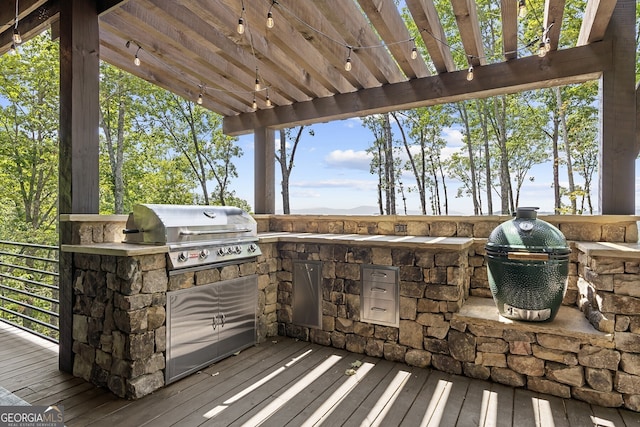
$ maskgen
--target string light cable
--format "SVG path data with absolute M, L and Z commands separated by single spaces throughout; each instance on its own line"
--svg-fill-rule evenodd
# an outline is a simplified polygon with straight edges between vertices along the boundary
M 198 105 L 202 105 L 204 102 L 204 98 L 207 93 L 220 93 L 244 96 L 253 94 L 256 107 L 254 111 L 257 107 L 257 103 L 256 94 L 259 92 L 266 92 L 266 102 L 267 107 L 272 107 L 272 102 L 268 94 L 268 90 L 272 86 L 264 84 L 260 84 L 260 89 L 256 91 L 254 86 L 253 90 L 239 90 L 225 89 L 208 86 L 204 83 L 189 79 L 188 78 L 187 84 L 192 85 L 198 89 L 198 95 L 195 101 Z M 165 69 L 169 70 L 174 74 L 182 76 L 184 78 L 186 75 L 174 69 L 168 64 L 160 58 L 155 55 L 152 51 L 146 50 L 136 40 L 128 40 L 125 44 L 125 48 L 130 48 L 133 43 L 137 47 L 136 54 L 139 62 L 140 60 L 138 55 L 140 51 L 145 51 L 146 53 L 145 59 L 150 58 Z M 259 74 L 256 66 L 256 72 L 257 80 L 259 81 Z M 135 56 L 134 58 L 134 65 L 135 63 Z M 253 102 L 251 106 L 253 108 Z
M 22 39 L 20 33 L 18 29 L 19 19 L 19 2 L 20 1 L 16 0 L 15 7 L 15 24 L 12 37 L 13 43 L 16 46 L 22 43 Z

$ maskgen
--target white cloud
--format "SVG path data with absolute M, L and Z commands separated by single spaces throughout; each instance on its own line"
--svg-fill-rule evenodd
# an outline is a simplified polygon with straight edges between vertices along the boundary
M 346 119 L 341 121 L 342 124 L 343 122 L 344 127 L 351 128 L 359 127 L 362 126 L 362 118 L 358 117 L 353 118 Z
M 463 140 L 463 136 L 462 132 L 456 129 L 452 128 L 447 128 L 443 130 L 443 135 L 442 135 L 447 142 L 447 148 L 452 147 L 460 147 L 464 145 Z
M 351 149 L 349 150 L 335 150 L 329 153 L 324 159 L 329 167 L 343 169 L 341 168 L 349 169 L 353 169 L 369 171 L 372 155 L 363 150 L 356 151 Z

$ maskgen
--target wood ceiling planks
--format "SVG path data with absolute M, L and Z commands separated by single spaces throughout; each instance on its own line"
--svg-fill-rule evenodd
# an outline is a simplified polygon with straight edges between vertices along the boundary
M 502 28 L 504 56 L 497 59 L 483 47 L 482 32 L 489 23 L 481 22 L 474 0 L 451 0 L 451 8 L 439 16 L 433 0 L 405 0 L 409 17 L 415 25 L 407 26 L 394 2 L 387 0 L 244 0 L 100 0 L 96 3 L 100 11 L 102 58 L 121 68 L 187 98 L 195 99 L 202 87 L 205 91 L 204 106 L 225 116 L 247 115 L 250 120 L 230 121 L 234 133 L 250 132 L 252 128 L 240 129 L 238 123 L 266 124 L 276 127 L 284 127 L 297 122 L 295 109 L 322 111 L 323 120 L 358 115 L 358 108 L 370 104 L 372 96 L 387 108 L 403 105 L 406 90 L 399 89 L 405 82 L 455 74 L 444 79 L 461 80 L 463 89 L 475 93 L 478 82 L 466 83 L 461 79 L 469 65 L 474 65 L 476 77 L 486 74 L 481 68 L 502 61 L 516 62 L 530 57 L 518 58 L 518 3 L 514 0 L 501 0 L 497 22 Z M 579 39 L 563 41 L 566 47 L 586 45 L 602 40 L 617 0 L 589 0 Z M 41 20 L 43 13 L 56 14 L 61 0 L 20 0 L 20 30 L 27 40 L 58 18 L 54 15 Z M 545 0 L 544 24 L 553 52 L 558 48 L 566 0 Z M 0 53 L 7 51 L 10 45 L 15 12 L 4 7 L 0 13 Z M 133 65 L 134 50 L 125 48 L 126 40 L 133 40 L 143 47 L 141 67 Z M 411 60 L 414 37 L 423 41 L 427 51 Z M 235 29 L 241 15 L 245 21 L 247 31 L 240 36 Z M 266 28 L 266 15 L 270 10 L 275 20 L 275 28 Z M 443 20 L 449 28 L 454 18 L 458 28 L 445 33 Z M 346 71 L 344 65 L 350 51 L 352 70 Z M 267 87 L 269 99 L 275 108 L 266 113 Z M 430 102 L 434 94 L 422 93 L 417 95 Z M 262 88 L 255 92 L 256 69 Z M 506 75 L 496 77 L 508 80 L 510 67 L 504 67 Z M 534 59 L 551 67 L 557 66 L 543 59 Z M 255 96 L 258 112 L 251 106 Z M 330 105 L 334 110 L 333 117 L 327 110 Z M 359 113 L 371 110 L 363 107 Z M 265 122 L 259 117 L 271 118 Z

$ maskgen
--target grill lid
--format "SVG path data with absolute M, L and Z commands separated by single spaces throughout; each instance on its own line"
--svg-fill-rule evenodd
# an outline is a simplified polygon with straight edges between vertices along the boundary
M 221 206 L 167 205 L 157 204 L 140 204 L 134 206 L 126 225 L 124 241 L 128 243 L 157 244 L 184 244 L 194 242 L 224 243 L 230 241 L 256 240 L 257 232 L 257 226 L 255 220 L 247 213 L 238 207 Z
M 502 255 L 509 255 L 514 258 L 518 256 L 516 252 L 531 254 L 542 253 L 552 258 L 556 256 L 565 257 L 569 255 L 571 251 L 562 232 L 550 223 L 537 218 L 536 208 L 530 207 L 518 207 L 515 218 L 501 224 L 492 231 L 485 246 L 487 253 L 495 256 Z

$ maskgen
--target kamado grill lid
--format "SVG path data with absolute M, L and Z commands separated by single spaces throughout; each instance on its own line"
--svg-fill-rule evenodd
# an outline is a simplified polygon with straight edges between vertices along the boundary
M 487 254 L 494 255 L 505 254 L 514 252 L 543 253 L 554 255 L 566 255 L 571 253 L 564 236 L 559 229 L 545 221 L 537 219 L 537 207 L 518 207 L 514 219 L 504 222 L 493 230 L 488 239 L 486 246 Z

